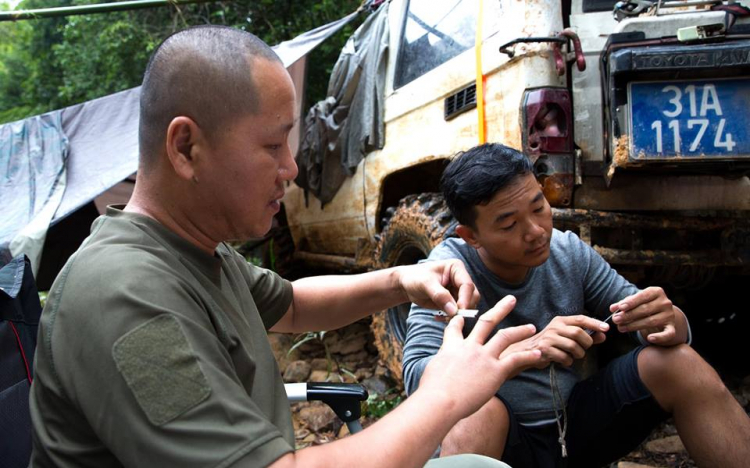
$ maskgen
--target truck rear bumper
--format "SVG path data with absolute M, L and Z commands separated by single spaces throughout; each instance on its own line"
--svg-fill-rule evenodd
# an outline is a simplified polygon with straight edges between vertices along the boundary
M 664 265 L 698 265 L 707 267 L 726 266 L 750 266 L 750 213 L 744 212 L 725 214 L 721 216 L 706 214 L 690 216 L 663 213 L 643 214 L 598 211 L 579 209 L 561 209 L 553 208 L 554 225 L 559 229 L 577 230 L 581 238 L 595 249 L 604 259 L 613 264 L 649 266 Z

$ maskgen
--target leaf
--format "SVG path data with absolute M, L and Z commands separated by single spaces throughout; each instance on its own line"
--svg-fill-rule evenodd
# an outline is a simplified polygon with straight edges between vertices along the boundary
M 296 342 L 293 346 L 291 346 L 287 354 L 287 355 L 291 355 L 292 352 L 301 346 L 305 343 L 315 339 L 317 339 L 317 337 L 314 332 L 311 332 L 301 336 L 305 336 L 301 340 Z

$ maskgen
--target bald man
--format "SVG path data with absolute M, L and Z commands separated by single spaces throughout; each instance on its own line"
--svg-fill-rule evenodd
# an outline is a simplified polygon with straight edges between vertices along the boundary
M 267 330 L 295 333 L 338 328 L 385 308 L 409 301 L 454 315 L 457 307 L 471 307 L 479 297 L 461 261 L 434 262 L 355 275 L 306 278 L 292 283 L 248 263 L 224 242 L 266 235 L 284 194 L 284 185 L 298 174 L 287 143 L 295 118 L 295 94 L 290 77 L 273 50 L 253 35 L 225 27 L 201 27 L 184 30 L 168 38 L 154 53 L 147 68 L 141 92 L 140 165 L 134 194 L 126 207 L 112 207 L 93 224 L 90 237 L 64 267 L 50 293 L 40 326 L 35 378 L 30 395 L 34 442 L 31 465 L 72 467 L 311 466 L 404 467 L 423 466 L 452 426 L 484 405 L 507 378 L 541 359 L 538 351 L 506 352 L 508 345 L 533 335 L 533 326 L 516 327 L 486 339 L 494 327 L 514 306 L 513 298 L 506 298 L 482 318 L 466 340 L 461 333 L 462 317 L 452 318 L 442 348 L 424 372 L 419 390 L 394 411 L 361 433 L 321 446 L 295 451 L 293 427 L 282 380 L 267 340 Z M 474 455 L 431 461 L 446 466 L 506 466 Z

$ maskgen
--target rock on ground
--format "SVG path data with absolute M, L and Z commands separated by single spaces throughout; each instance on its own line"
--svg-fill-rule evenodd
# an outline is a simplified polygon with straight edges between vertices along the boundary
M 645 450 L 663 454 L 678 453 L 685 452 L 686 450 L 679 436 L 675 435 L 648 441 L 650 442 L 645 443 Z
M 306 382 L 310 376 L 311 370 L 311 366 L 308 362 L 301 360 L 293 361 L 286 367 L 283 373 L 283 380 L 288 383 L 297 382 Z

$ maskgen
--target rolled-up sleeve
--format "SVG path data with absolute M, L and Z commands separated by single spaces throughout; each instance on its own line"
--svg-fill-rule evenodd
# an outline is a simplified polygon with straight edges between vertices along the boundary
M 403 367 L 403 378 L 407 394 L 413 393 L 417 388 L 425 368 L 442 344 L 444 331 L 446 326 L 443 322 L 436 321 L 433 316 L 435 311 L 422 308 L 413 303 L 407 321 L 407 335 L 404 346 Z

